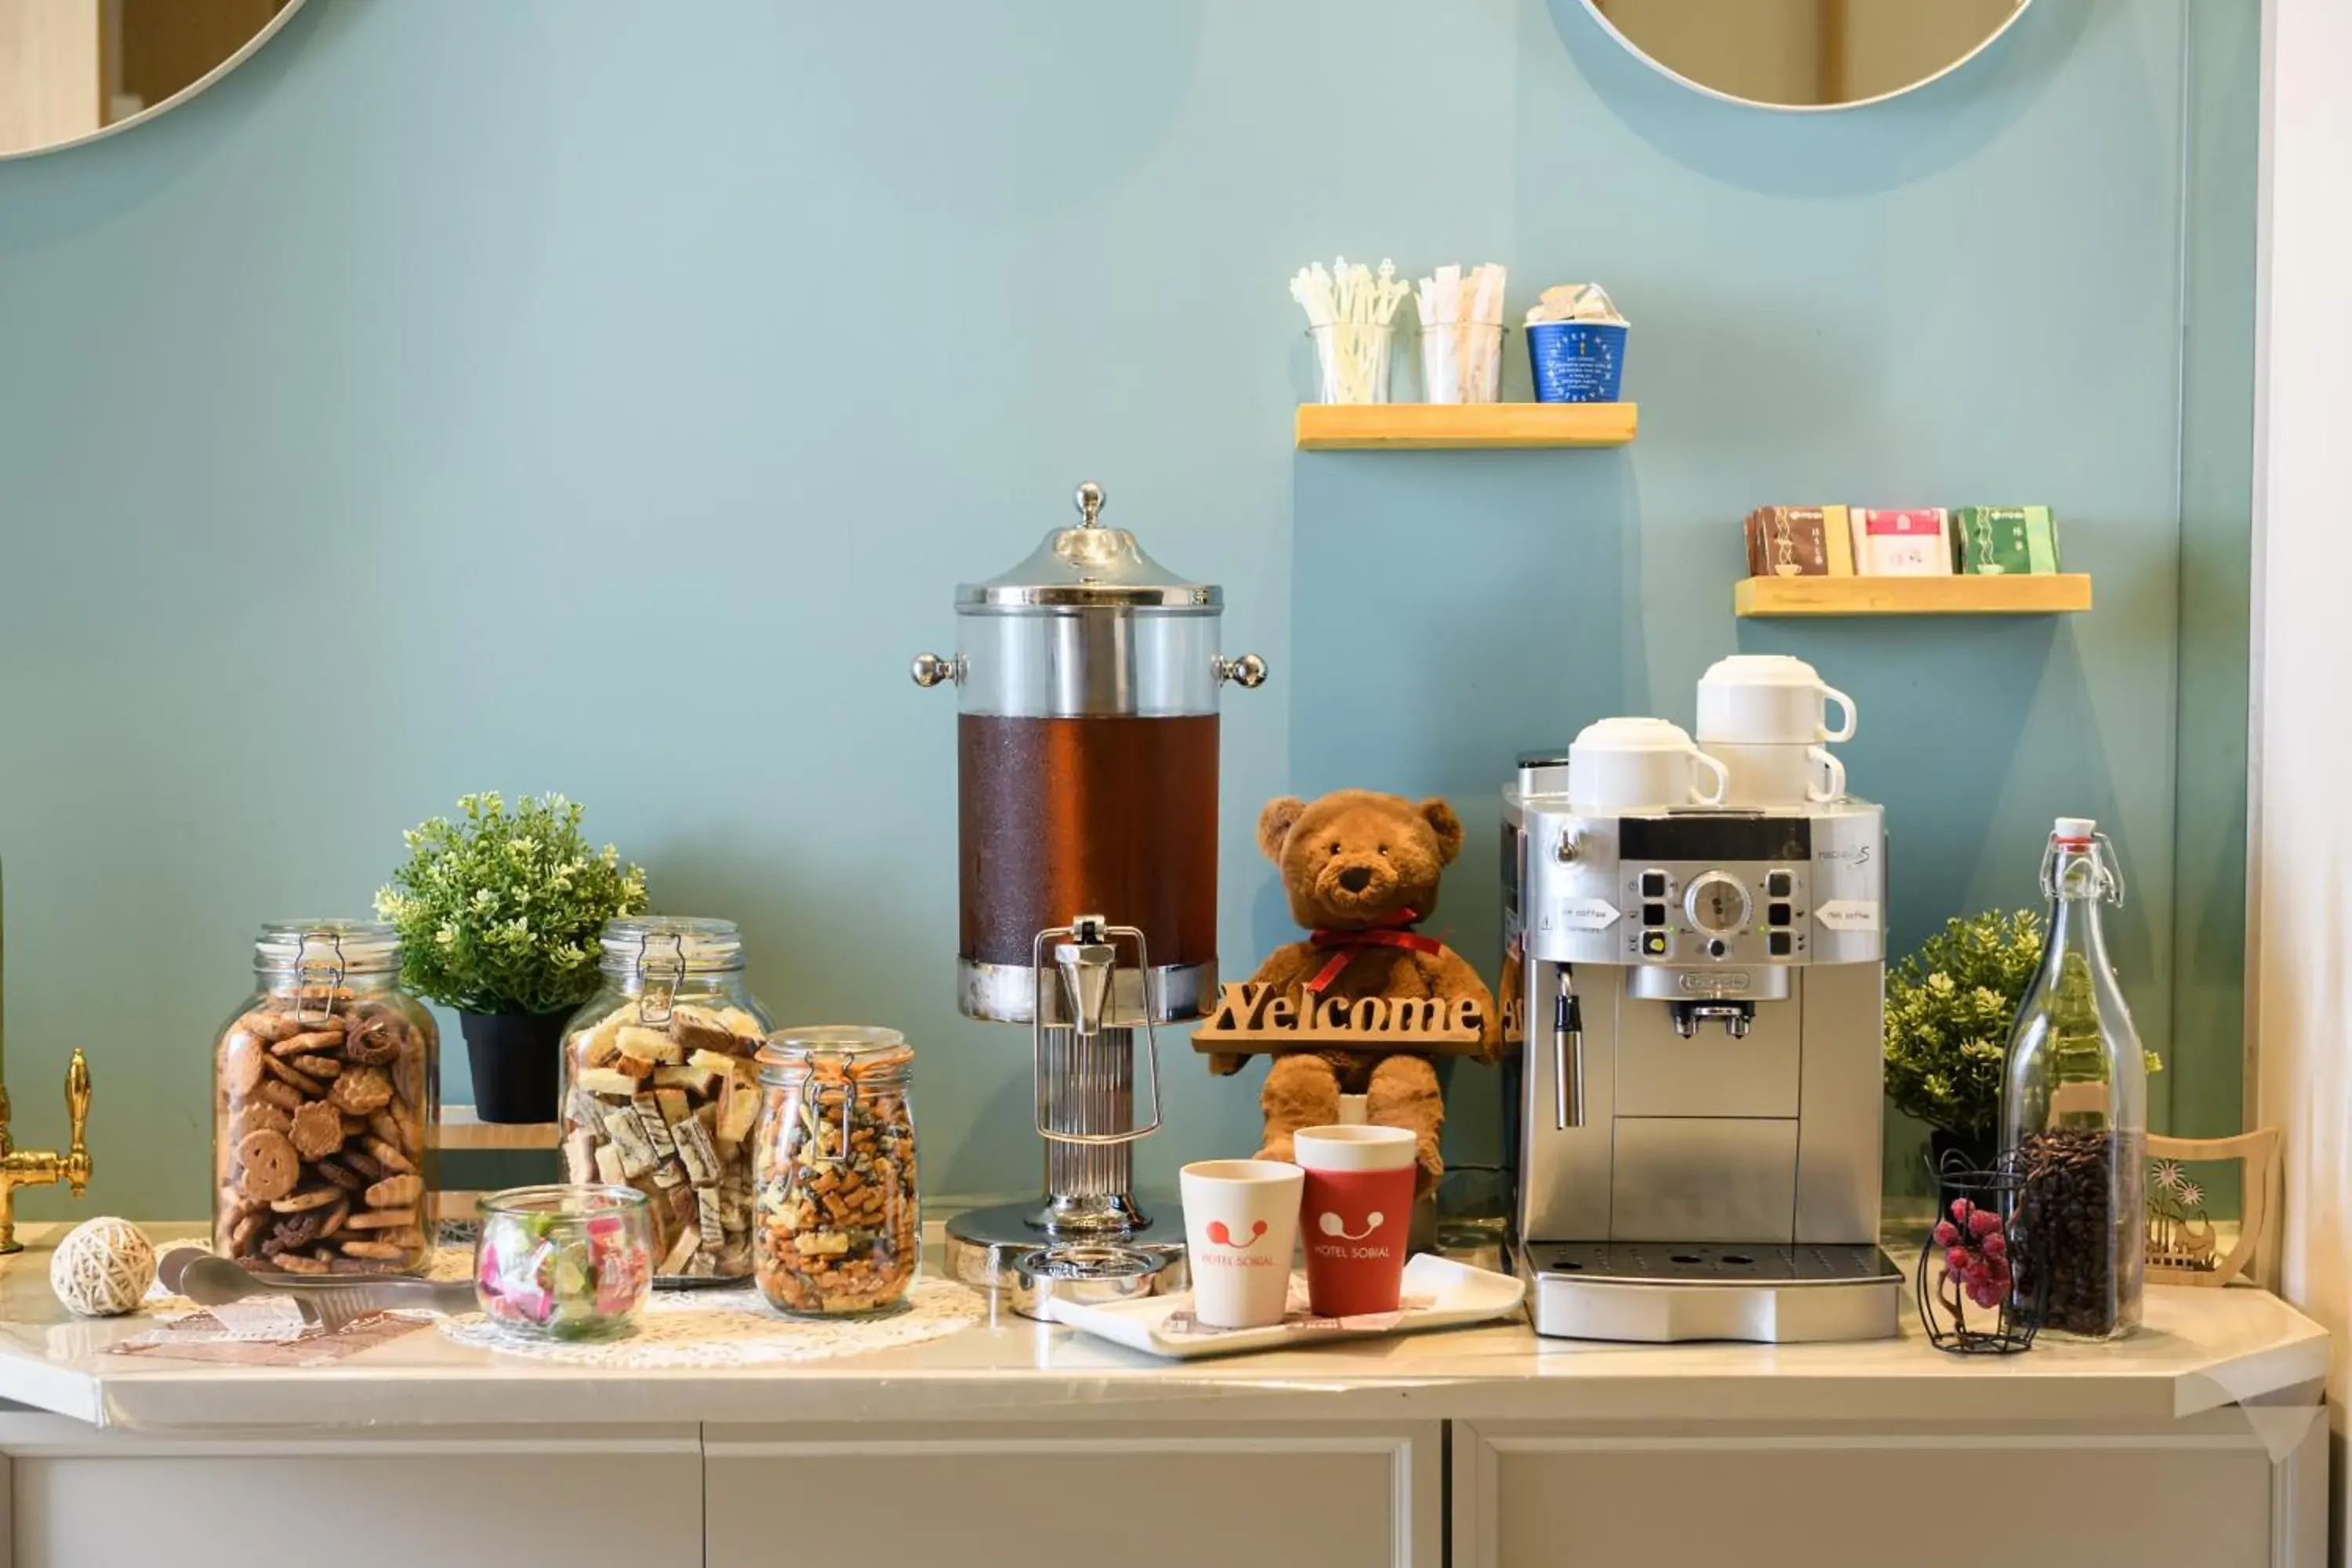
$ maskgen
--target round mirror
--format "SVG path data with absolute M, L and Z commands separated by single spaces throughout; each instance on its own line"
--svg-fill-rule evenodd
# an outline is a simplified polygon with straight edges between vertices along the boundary
M 282 26 L 302 0 L 0 0 L 0 160 L 82 143 L 126 128 L 192 97 L 248 56 Z
M 1586 5 L 1621 43 L 1663 73 L 1713 96 L 1770 108 L 1813 110 L 1855 106 L 1893 97 L 1938 78 L 1974 57 L 2011 26 L 2031 0 L 1586 0 Z

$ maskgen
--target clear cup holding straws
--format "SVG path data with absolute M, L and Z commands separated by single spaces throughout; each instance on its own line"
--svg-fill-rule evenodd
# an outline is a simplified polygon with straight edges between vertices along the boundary
M 1390 377 L 1394 330 L 1393 322 L 1341 321 L 1310 328 L 1308 334 L 1315 346 L 1320 391 L 1318 401 L 1327 404 L 1384 404 L 1390 401 Z
M 1507 328 L 1501 321 L 1454 321 L 1426 324 L 1421 330 L 1420 346 L 1425 402 L 1433 404 L 1490 404 L 1497 401 L 1502 361 L 1502 343 Z

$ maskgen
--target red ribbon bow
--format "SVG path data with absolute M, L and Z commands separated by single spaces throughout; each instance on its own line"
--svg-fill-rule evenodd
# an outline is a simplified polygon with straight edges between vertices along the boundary
M 1318 929 L 1309 933 L 1311 946 L 1337 950 L 1318 973 L 1305 984 L 1309 993 L 1319 996 L 1344 971 L 1351 959 L 1362 951 L 1374 946 L 1384 946 L 1427 953 L 1440 952 L 1444 945 L 1437 940 L 1412 932 L 1410 929 L 1422 918 L 1412 909 L 1404 909 L 1367 929 L 1346 931 Z

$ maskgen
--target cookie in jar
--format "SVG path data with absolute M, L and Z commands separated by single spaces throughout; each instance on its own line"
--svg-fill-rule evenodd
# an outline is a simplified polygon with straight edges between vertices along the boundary
M 817 1317 L 886 1311 L 902 1304 L 917 1276 L 921 1241 L 915 1134 L 908 1097 L 912 1051 L 897 1031 L 853 1026 L 827 1026 L 782 1030 L 758 1058 L 763 1097 L 755 1139 L 758 1238 L 756 1280 L 767 1301 L 782 1312 Z
M 285 1279 L 420 1272 L 430 1258 L 433 1130 L 437 1122 L 437 1030 L 422 1003 L 398 987 L 400 945 L 392 927 L 371 922 L 324 920 L 266 924 L 254 948 L 257 987 L 220 1032 L 215 1051 L 215 1249 L 259 1275 Z
M 765 1043 L 770 1019 L 745 983 L 741 938 L 733 921 L 650 915 L 608 921 L 601 936 L 603 988 L 567 1025 L 563 1051 L 562 1145 L 567 1182 L 635 1187 L 648 1198 L 657 1285 L 740 1281 L 752 1274 L 751 1140 L 761 1099 L 753 1058 Z

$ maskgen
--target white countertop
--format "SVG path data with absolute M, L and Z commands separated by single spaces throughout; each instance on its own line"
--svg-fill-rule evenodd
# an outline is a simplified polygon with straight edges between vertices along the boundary
M 2265 1291 L 2150 1287 L 2142 1331 L 2116 1345 L 2042 1344 L 2021 1357 L 1964 1358 L 1935 1352 L 1906 1311 L 1903 1336 L 1880 1342 L 1776 1347 L 1713 1343 L 1641 1347 L 1539 1340 L 1522 1324 L 1172 1363 L 1010 1315 L 929 1342 L 796 1365 L 633 1371 L 564 1366 L 456 1345 L 428 1328 L 323 1368 L 258 1368 L 107 1354 L 104 1347 L 153 1326 L 152 1319 L 73 1320 L 47 1289 L 48 1242 L 63 1226 L 24 1227 L 27 1251 L 0 1262 L 0 1399 L 102 1426 L 159 1429 L 240 1426 L 1085 1418 L 1224 1419 L 1258 1407 L 1303 1420 L 1376 1410 L 1410 1418 L 1577 1420 L 1708 1418 L 1722 1420 L 2085 1421 L 2170 1419 L 2279 1394 L 2322 1379 L 2326 1367 L 2326 1331 Z M 159 1239 L 195 1227 L 152 1226 Z

